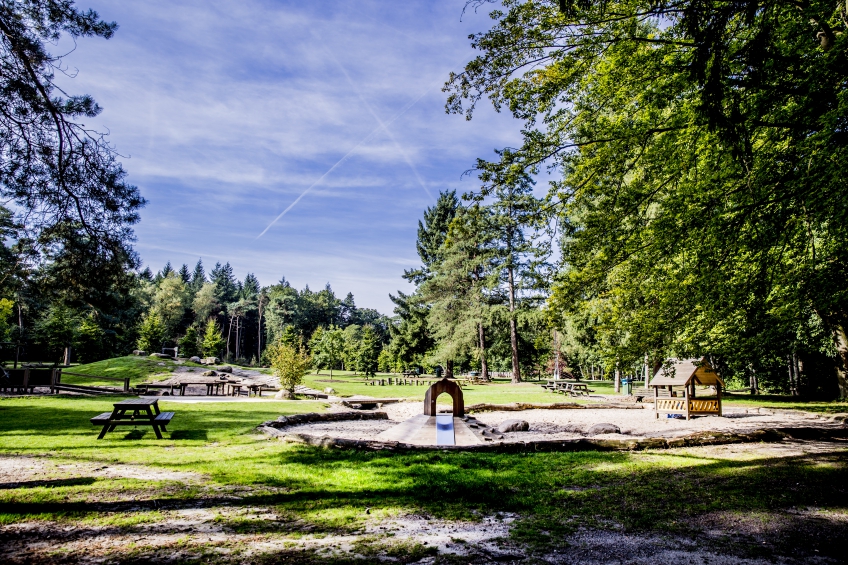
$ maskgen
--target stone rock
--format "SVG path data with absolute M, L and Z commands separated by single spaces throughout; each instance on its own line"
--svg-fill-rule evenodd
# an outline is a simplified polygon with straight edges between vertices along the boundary
M 280 390 L 275 394 L 274 398 L 277 399 L 289 399 L 293 398 L 293 395 L 287 390 Z
M 173 358 L 169 355 L 161 353 L 154 353 L 150 354 L 150 357 L 159 358 L 169 359 Z
M 201 359 L 197 356 L 193 356 L 189 358 L 189 361 L 199 364 L 201 363 Z
M 527 421 L 516 419 L 509 419 L 500 423 L 497 428 L 497 431 L 501 433 L 528 431 L 529 429 L 529 424 Z
M 147 356 L 147 355 L 146 351 L 142 350 L 134 350 L 133 353 L 133 355 L 138 356 Z
M 221 361 L 216 357 L 206 357 L 201 360 L 201 363 L 207 365 L 213 365 L 218 363 Z
M 328 387 L 324 389 L 323 388 L 323 392 L 327 394 L 334 394 L 337 392 L 332 387 Z
M 200 374 L 203 376 L 217 376 L 217 374 L 215 371 L 211 370 L 207 370 Z
M 233 367 L 231 366 L 225 366 L 216 367 L 218 372 L 228 373 L 232 373 L 233 371 Z
M 599 423 L 592 426 L 586 431 L 587 435 L 592 435 L 609 434 L 613 433 L 618 434 L 622 432 L 619 427 L 615 425 L 607 423 Z

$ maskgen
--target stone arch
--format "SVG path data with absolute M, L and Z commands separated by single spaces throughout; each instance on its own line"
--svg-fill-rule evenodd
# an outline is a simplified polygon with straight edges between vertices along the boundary
M 462 389 L 454 382 L 445 378 L 438 381 L 429 387 L 425 394 L 424 405 L 424 415 L 437 416 L 437 410 L 436 399 L 443 393 L 447 393 L 452 397 L 453 403 L 453 417 L 460 417 L 464 415 L 464 402 Z

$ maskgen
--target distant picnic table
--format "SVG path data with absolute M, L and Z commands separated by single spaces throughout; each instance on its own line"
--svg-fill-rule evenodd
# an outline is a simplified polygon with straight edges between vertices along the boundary
M 160 431 L 167 431 L 166 426 L 174 416 L 174 412 L 160 412 L 158 405 L 158 399 L 128 399 L 113 404 L 114 408 L 112 412 L 101 413 L 90 420 L 93 425 L 102 425 L 102 430 L 97 439 L 102 439 L 107 432 L 114 431 L 118 425 L 148 425 L 152 427 L 158 439 L 164 439 Z
M 543 388 L 552 392 L 560 392 L 573 397 L 584 396 L 588 397 L 590 392 L 594 392 L 594 390 L 588 388 L 587 384 L 579 383 L 566 382 L 562 380 L 548 379 L 545 385 L 541 385 Z

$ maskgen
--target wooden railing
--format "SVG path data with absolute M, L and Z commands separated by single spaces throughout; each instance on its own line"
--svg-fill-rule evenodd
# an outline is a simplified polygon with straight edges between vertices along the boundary
M 55 380 L 55 384 L 60 384 L 62 374 L 63 375 L 67 375 L 95 380 L 117 381 L 123 383 L 123 392 L 129 392 L 130 388 L 129 383 L 131 378 L 127 377 L 111 377 L 74 373 L 65 371 L 57 372 Z

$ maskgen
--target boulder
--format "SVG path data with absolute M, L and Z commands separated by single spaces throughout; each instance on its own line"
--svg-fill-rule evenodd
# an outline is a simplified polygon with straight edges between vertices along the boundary
M 619 427 L 615 425 L 607 423 L 600 423 L 593 425 L 586 431 L 587 435 L 613 434 L 618 434 L 622 432 Z
M 275 394 L 274 398 L 277 399 L 289 399 L 293 398 L 293 395 L 287 390 L 280 390 Z
M 157 358 L 172 359 L 172 356 L 166 354 L 160 353 L 153 353 L 149 356 L 152 357 Z
M 323 388 L 323 392 L 327 394 L 334 394 L 337 392 L 332 387 L 328 387 L 324 389 Z
M 206 370 L 208 371 L 205 371 L 200 375 L 205 376 L 217 376 L 217 374 L 215 371 L 211 370 Z
M 216 367 L 218 372 L 228 373 L 232 373 L 233 371 L 233 367 L 231 366 L 225 366 Z
M 216 357 L 206 357 L 201 360 L 201 363 L 207 365 L 213 365 L 218 363 L 221 361 Z
M 197 356 L 193 356 L 189 358 L 189 361 L 199 364 L 201 363 L 201 359 Z
M 529 424 L 527 421 L 516 419 L 509 419 L 500 423 L 497 428 L 497 431 L 501 433 L 529 431 Z
M 146 351 L 142 350 L 134 350 L 133 353 L 133 355 L 138 356 L 145 356 L 147 355 Z

